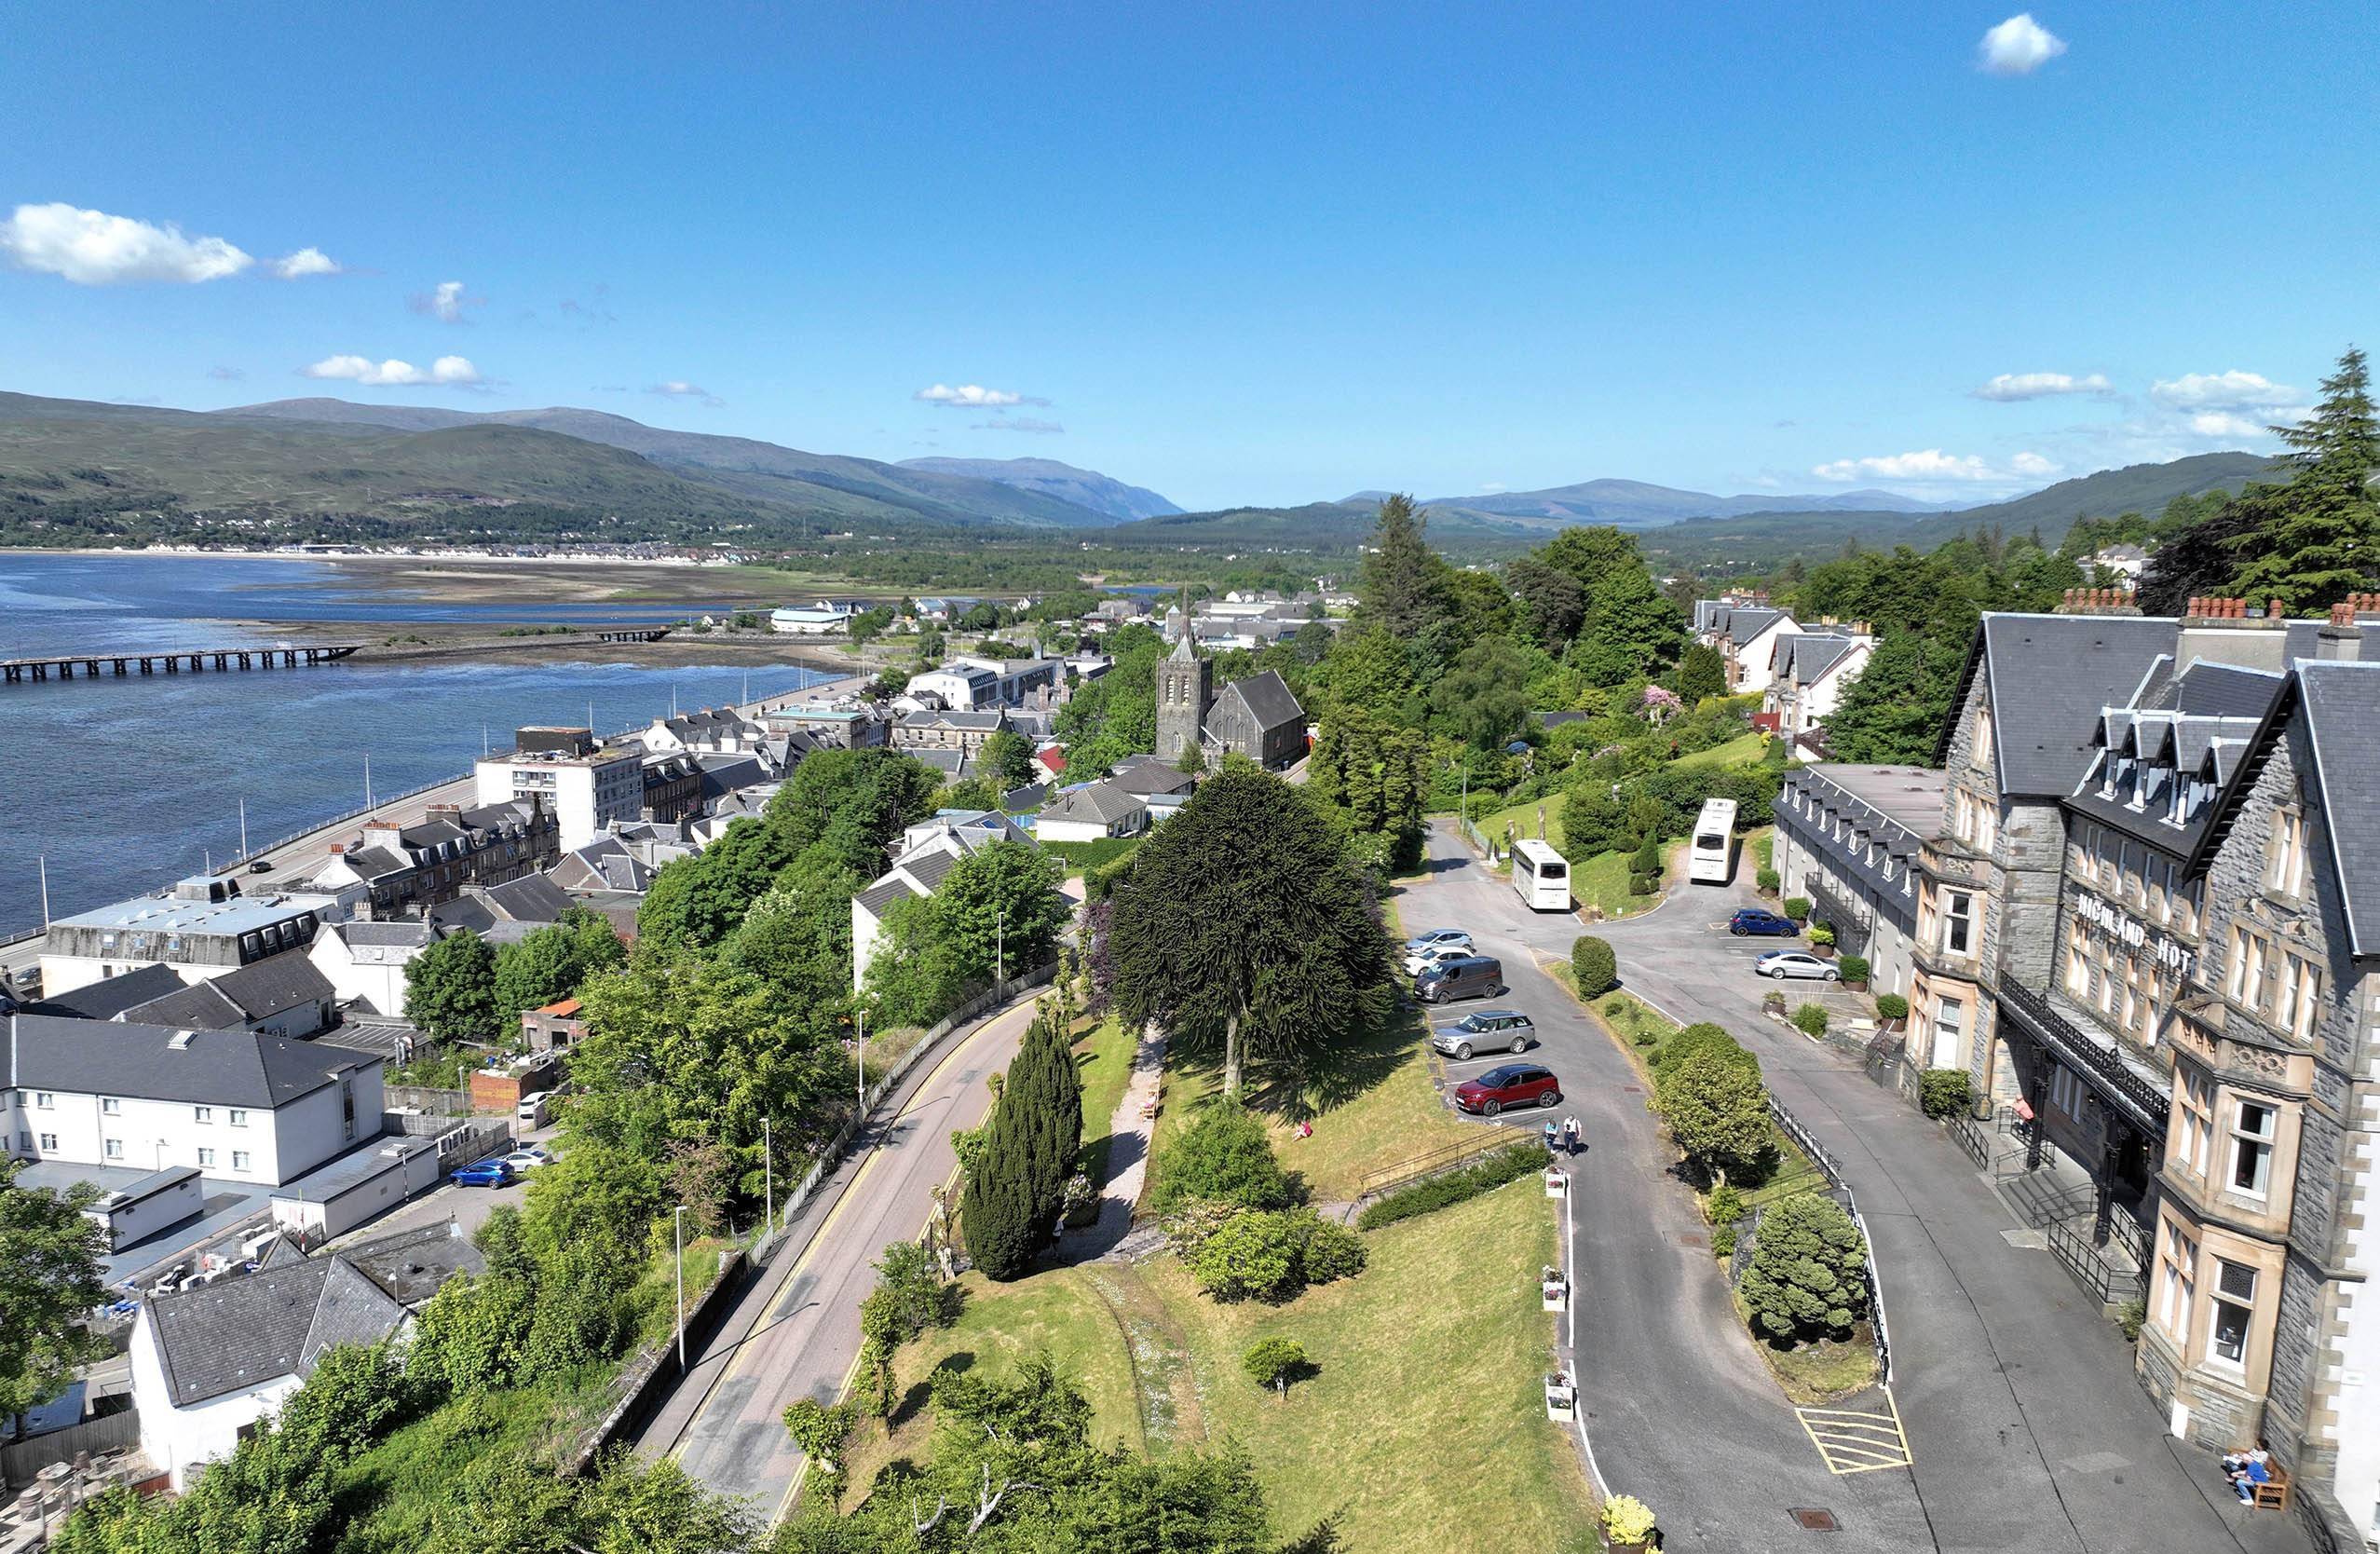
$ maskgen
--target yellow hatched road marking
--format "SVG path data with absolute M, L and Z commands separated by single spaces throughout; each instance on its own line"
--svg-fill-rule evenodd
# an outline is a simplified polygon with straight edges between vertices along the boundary
M 1888 1411 L 1807 1407 L 1795 1409 L 1796 1415 L 1830 1472 L 1838 1476 L 1910 1465 L 1912 1460 L 1896 1400 L 1889 1386 L 1883 1389 Z

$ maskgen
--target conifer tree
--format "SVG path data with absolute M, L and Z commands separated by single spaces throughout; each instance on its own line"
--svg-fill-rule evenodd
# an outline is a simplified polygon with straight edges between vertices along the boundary
M 2295 614 L 2319 613 L 2350 593 L 2370 590 L 2380 572 L 2380 505 L 2370 483 L 2380 463 L 2380 418 L 2375 416 L 2365 354 L 2350 347 L 2334 374 L 2323 381 L 2323 400 L 2302 423 L 2269 429 L 2291 449 L 2280 460 L 2296 472 L 2287 487 L 2252 490 L 2243 502 L 2254 516 L 2253 525 L 2234 539 L 2239 566 L 2231 592 L 2255 602 L 2277 596 Z
M 1006 1075 L 976 1161 L 966 1181 L 962 1210 L 967 1247 L 976 1266 L 994 1280 L 1020 1277 L 1052 1237 L 1081 1133 L 1081 1087 L 1061 1013 L 1046 1005 L 1040 1010 Z

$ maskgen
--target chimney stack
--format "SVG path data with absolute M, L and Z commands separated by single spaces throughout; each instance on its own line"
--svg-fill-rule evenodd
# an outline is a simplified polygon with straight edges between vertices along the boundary
M 2176 672 L 2185 672 L 2195 662 L 2202 661 L 2279 673 L 2286 668 L 2288 622 L 2276 599 L 2268 611 L 2251 614 L 2247 600 L 2236 597 L 2198 596 L 2191 598 L 2181 620 L 2176 648 Z
M 2350 594 L 2347 599 L 2332 607 L 2328 620 L 2318 633 L 2316 657 L 2320 661 L 2359 661 L 2363 633 L 2357 620 L 2360 608 L 2375 597 L 2368 594 Z
M 2138 616 L 2142 613 L 2135 602 L 2135 596 L 2131 589 L 2117 587 L 2071 588 L 2064 591 L 2057 613 L 2068 615 Z

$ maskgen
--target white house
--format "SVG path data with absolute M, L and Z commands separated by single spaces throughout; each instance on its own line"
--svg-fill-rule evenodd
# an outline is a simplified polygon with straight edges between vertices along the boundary
M 1845 690 L 1856 680 L 1875 648 L 1872 636 L 1864 630 L 1825 630 L 1777 635 L 1771 659 L 1770 682 L 1763 698 L 1763 711 L 1777 716 L 1779 735 L 1789 741 L 1820 729 L 1841 703 Z
M 298 1389 L 323 1352 L 339 1343 L 369 1344 L 410 1332 L 415 1314 L 449 1276 L 482 1273 L 485 1262 L 454 1224 L 446 1222 L 362 1244 L 345 1251 L 305 1259 L 285 1243 L 276 1244 L 257 1272 L 143 1302 L 135 1322 L 129 1356 L 143 1452 L 181 1491 L 206 1463 L 229 1453 L 245 1432 Z
M 772 611 L 770 617 L 771 629 L 778 633 L 805 635 L 838 634 L 847 631 L 852 612 L 840 606 L 823 601 L 816 606 L 781 607 Z
M 932 895 L 959 861 L 981 848 L 1000 842 L 1027 840 L 1025 834 L 1007 815 L 995 811 L 947 811 L 907 829 L 891 869 L 851 898 L 854 989 L 862 988 L 881 933 L 883 919 L 897 901 Z
M 1136 834 L 1148 826 L 1149 811 L 1146 799 L 1110 780 L 1073 789 L 1039 813 L 1034 825 L 1035 838 L 1041 842 L 1090 841 Z
M 1698 643 L 1718 649 L 1724 662 L 1728 691 L 1734 695 L 1766 690 L 1771 683 L 1775 644 L 1778 637 L 1802 631 L 1788 612 L 1769 606 L 1763 593 L 1696 601 L 1693 631 Z
M 344 1004 L 360 1004 L 367 1012 L 391 1017 L 401 1017 L 405 1007 L 405 967 L 428 947 L 434 935 L 428 922 L 415 921 L 332 923 L 317 935 L 308 951 L 315 966 L 330 982 L 337 1000 Z
M 483 757 L 475 764 L 478 802 L 484 806 L 540 797 L 559 825 L 558 847 L 566 852 L 587 845 L 614 823 L 632 823 L 642 817 L 645 801 L 645 747 L 640 742 L 614 747 L 600 746 L 583 730 L 521 730 L 521 747 L 506 755 Z M 559 743 L 532 736 L 564 736 Z
M 309 945 L 322 925 L 347 917 L 347 904 L 336 895 L 313 893 L 243 894 L 236 879 L 202 876 L 182 881 L 167 895 L 140 897 L 51 921 L 40 957 L 44 993 L 51 997 L 150 964 L 165 964 L 185 982 L 219 976 L 281 951 Z
M 271 1187 L 300 1176 L 379 1133 L 384 1103 L 382 1057 L 326 1043 L 297 1042 L 242 1029 L 207 1030 L 20 1014 L 0 1022 L 0 1130 L 12 1154 L 30 1159 L 145 1170 L 190 1165 L 206 1176 Z

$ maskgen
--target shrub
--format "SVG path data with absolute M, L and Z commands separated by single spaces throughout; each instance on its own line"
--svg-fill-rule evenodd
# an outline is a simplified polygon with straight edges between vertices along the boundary
M 1324 1220 L 1311 1209 L 1303 1207 L 1271 1211 L 1242 1210 L 1231 1212 L 1197 1236 L 1183 1261 L 1204 1291 L 1222 1302 L 1252 1298 L 1275 1304 L 1292 1299 L 1309 1284 L 1330 1282 L 1361 1272 L 1367 1256 L 1359 1237 L 1343 1228 Z
M 1863 957 L 1846 954 L 1840 959 L 1840 971 L 1843 979 L 1847 982 L 1864 982 L 1869 978 L 1870 972 L 1870 962 Z
M 1738 1232 L 1735 1224 L 1728 1223 L 1716 1226 L 1711 1234 L 1711 1247 L 1715 1258 L 1723 1261 L 1732 1260 L 1734 1255 L 1738 1239 Z
M 1658 840 L 1648 836 L 1635 850 L 1630 858 L 1630 868 L 1633 873 L 1659 875 L 1664 866 Z
M 1234 1100 L 1219 1098 L 1205 1103 L 1190 1127 L 1167 1150 L 1160 1162 L 1160 1179 L 1151 1204 L 1161 1215 L 1196 1198 L 1253 1209 L 1278 1209 L 1299 1201 L 1299 1183 L 1280 1165 L 1264 1124 Z
M 837 1472 L 844 1446 L 860 1414 L 857 1403 L 847 1401 L 829 1406 L 806 1397 L 796 1400 L 783 1413 L 783 1423 L 796 1445 L 824 1473 L 831 1476 Z
M 1941 1118 L 1970 1110 L 1973 1100 L 1973 1087 L 1968 1070 L 1956 1069 L 1929 1069 L 1921 1075 L 1921 1101 L 1924 1113 L 1930 1118 Z
M 1578 995 L 1584 1000 L 1599 997 L 1618 985 L 1616 955 L 1606 940 L 1590 935 L 1576 938 L 1571 952 L 1572 970 Z
M 1769 1206 L 1759 1223 L 1751 1261 L 1739 1287 L 1758 1331 L 1778 1347 L 1788 1347 L 1806 1337 L 1844 1337 L 1869 1306 L 1865 1240 L 1845 1211 L 1826 1193 L 1809 1193 L 1787 1196 Z
M 1814 1039 L 1824 1036 L 1829 1027 L 1829 1015 L 1824 1006 L 1816 1002 L 1804 1002 L 1794 1010 L 1791 1019 L 1796 1028 Z
M 2144 1302 L 2139 1298 L 2121 1303 L 2115 1315 L 2115 1321 L 2128 1342 L 2136 1342 L 2144 1324 L 2146 1310 Z
M 1705 1206 L 1708 1220 L 1715 1225 L 1731 1225 L 1743 1217 L 1744 1207 L 1741 1193 L 1731 1183 L 1721 1182 L 1710 1194 Z
M 1827 947 L 1834 946 L 1838 940 L 1834 928 L 1825 923 L 1819 922 L 1812 924 L 1809 930 L 1809 940 L 1814 947 Z
M 1654 1030 L 1646 1027 L 1639 1027 L 1632 1036 L 1633 1044 L 1639 1047 L 1652 1047 L 1659 1040 L 1659 1034 Z
M 1303 1276 L 1307 1284 L 1330 1283 L 1360 1274 L 1367 1265 L 1368 1254 L 1360 1235 L 1345 1225 L 1314 1216 L 1308 1228 L 1301 1256 Z
M 1760 1072 L 1759 1059 L 1720 1026 L 1712 1022 L 1698 1022 L 1677 1032 L 1652 1058 L 1651 1065 L 1657 1080 L 1693 1056 L 1704 1052 L 1713 1053 L 1729 1062 L 1746 1068 L 1756 1074 Z
M 1907 1000 L 1900 995 L 1888 993 L 1878 996 L 1875 1000 L 1876 1010 L 1880 1018 L 1887 1020 L 1898 1020 L 1906 1017 L 1909 1011 Z
M 1632 896 L 1649 896 L 1657 893 L 1660 882 L 1658 876 L 1645 873 L 1637 873 L 1630 876 L 1627 893 Z
M 1763 867 L 1758 869 L 1756 873 L 1756 885 L 1758 890 L 1763 893 L 1774 893 L 1781 888 L 1781 878 L 1778 871 L 1772 867 Z
M 1806 921 L 1811 913 L 1811 904 L 1807 898 L 1796 896 L 1785 899 L 1782 903 L 1782 910 L 1788 919 L 1798 923 Z
M 1459 1204 L 1542 1169 L 1548 1159 L 1543 1142 L 1535 1139 L 1501 1149 L 1466 1166 L 1407 1187 L 1380 1198 L 1362 1210 L 1356 1220 L 1357 1228 L 1368 1231 Z
M 1284 1398 L 1289 1383 L 1303 1376 L 1311 1367 L 1301 1344 L 1294 1340 L 1272 1337 L 1260 1340 L 1249 1348 L 1243 1359 L 1243 1370 L 1259 1386 L 1273 1390 Z
M 1651 1537 L 1656 1524 L 1652 1511 L 1640 1501 L 1630 1495 L 1617 1493 L 1605 1501 L 1600 1510 L 1600 1524 L 1603 1539 L 1607 1544 L 1618 1546 L 1642 1546 Z

